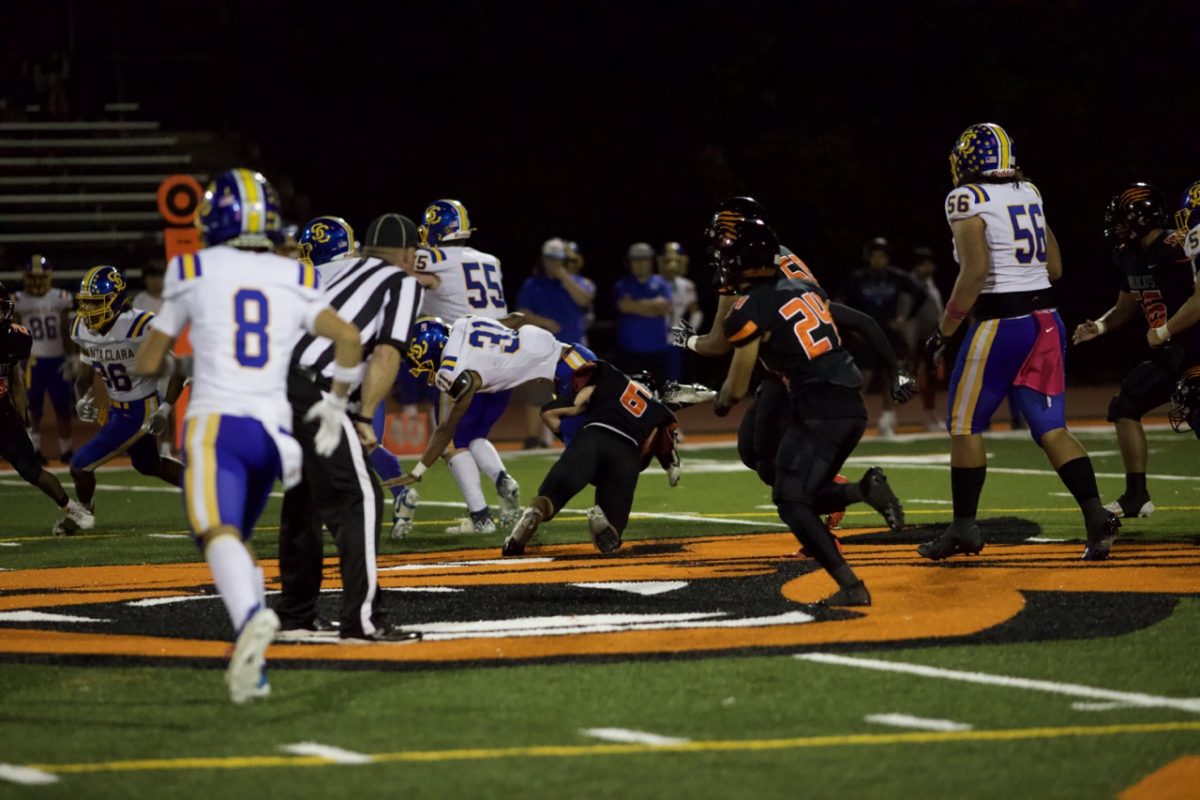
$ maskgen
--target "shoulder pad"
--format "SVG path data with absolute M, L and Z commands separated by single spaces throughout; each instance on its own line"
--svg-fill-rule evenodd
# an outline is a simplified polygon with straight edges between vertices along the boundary
M 465 395 L 473 386 L 473 371 L 467 370 L 460 374 L 453 382 L 447 391 L 448 396 L 453 400 L 457 401 Z
M 423 263 L 436 264 L 445 260 L 446 256 L 444 251 L 435 247 L 423 246 L 417 248 L 417 268 L 421 269 Z

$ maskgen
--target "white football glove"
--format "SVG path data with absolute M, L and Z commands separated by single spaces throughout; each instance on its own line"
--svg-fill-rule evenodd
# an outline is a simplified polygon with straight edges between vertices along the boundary
M 95 422 L 99 416 L 99 412 L 94 402 L 93 392 L 90 388 L 84 395 L 77 400 L 76 405 L 76 412 L 80 420 L 86 422 Z
M 314 447 L 318 455 L 325 457 L 331 455 L 339 445 L 343 434 L 343 422 L 346 414 L 347 398 L 325 393 L 321 400 L 310 407 L 304 418 L 308 422 L 319 419 L 319 428 L 314 437 Z
M 171 405 L 164 402 L 156 411 L 145 420 L 141 428 L 141 433 L 153 436 L 158 436 L 166 427 L 168 422 L 171 409 Z
M 659 399 L 667 406 L 673 408 L 680 408 L 714 400 L 719 392 L 701 384 L 682 384 L 672 381 L 667 381 L 663 386 Z
M 687 319 L 681 321 L 670 329 L 669 342 L 672 346 L 687 349 L 688 340 L 691 336 L 696 335 L 696 331 Z
M 58 371 L 62 378 L 67 381 L 74 381 L 78 375 L 82 363 L 77 355 L 67 355 Z

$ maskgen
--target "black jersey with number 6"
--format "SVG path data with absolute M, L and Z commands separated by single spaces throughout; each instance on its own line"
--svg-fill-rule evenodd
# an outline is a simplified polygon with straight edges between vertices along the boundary
M 1113 262 L 1123 277 L 1121 291 L 1128 292 L 1140 305 L 1148 325 L 1152 327 L 1162 326 L 1192 296 L 1194 289 L 1194 274 L 1192 266 L 1182 248 L 1178 235 L 1174 231 L 1165 232 L 1144 251 L 1135 246 L 1123 246 L 1113 251 Z M 1187 351 L 1190 364 L 1200 360 L 1200 326 L 1194 326 L 1173 338 L 1177 347 L 1181 343 Z
M 724 323 L 727 339 L 735 347 L 741 347 L 761 338 L 760 360 L 767 369 L 783 378 L 792 394 L 794 402 L 803 405 L 803 393 L 821 384 L 857 391 L 863 387 L 863 379 L 849 352 L 844 349 L 830 310 L 828 297 L 820 286 L 808 281 L 792 279 L 757 287 L 739 300 Z
M 641 447 L 657 427 L 676 421 L 672 412 L 656 399 L 649 388 L 635 381 L 607 362 L 597 361 L 587 385 L 595 386 L 588 404 L 583 427 L 596 425 L 607 428 L 627 438 L 637 447 Z

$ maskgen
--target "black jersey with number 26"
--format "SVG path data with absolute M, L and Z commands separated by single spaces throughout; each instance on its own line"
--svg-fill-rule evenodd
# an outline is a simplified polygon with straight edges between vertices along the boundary
M 725 330 L 728 341 L 735 347 L 741 347 L 761 338 L 760 360 L 767 369 L 783 378 L 794 394 L 805 384 L 824 384 L 855 390 L 863 388 L 863 378 L 848 351 L 843 348 L 839 334 L 829 309 L 829 299 L 821 287 L 809 281 L 793 279 L 760 286 L 741 298 L 726 319 Z
M 649 388 L 631 379 L 617 368 L 603 361 L 597 361 L 589 382 L 595 388 L 588 403 L 584 426 L 599 425 L 614 431 L 628 438 L 636 446 L 641 447 L 656 428 L 674 421 L 673 413 L 656 399 Z

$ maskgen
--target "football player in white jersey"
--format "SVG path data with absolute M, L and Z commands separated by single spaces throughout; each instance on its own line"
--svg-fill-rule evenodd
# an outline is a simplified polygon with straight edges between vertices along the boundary
M 27 362 L 26 385 L 28 392 L 28 403 L 32 424 L 30 435 L 43 463 L 47 461 L 41 453 L 40 431 L 45 395 L 49 396 L 55 412 L 60 461 L 68 464 L 73 454 L 71 430 L 72 401 L 70 379 L 74 375 L 64 345 L 69 329 L 71 312 L 74 306 L 74 298 L 68 290 L 52 287 L 53 268 L 42 255 L 33 255 L 24 265 L 22 290 L 15 295 L 14 320 L 29 330 L 33 342 L 31 355 Z
M 951 465 L 953 521 L 944 535 L 919 547 L 920 554 L 933 560 L 982 550 L 984 539 L 975 519 L 986 472 L 986 454 L 982 436 L 1001 401 L 1010 396 L 1029 424 L 1029 430 L 1082 510 L 1087 533 L 1084 560 L 1105 560 L 1121 522 L 1100 503 L 1094 471 L 1086 450 L 1066 427 L 1064 407 L 1066 332 L 1047 290 L 1063 273 L 1058 244 L 1049 228 L 1040 191 L 1018 170 L 1009 134 L 997 124 L 973 124 L 959 137 L 949 156 L 954 187 L 944 205 L 960 271 L 938 327 L 925 343 L 939 363 L 949 339 L 969 313 L 973 318 L 959 351 L 950 381 L 948 430 L 952 438 Z
M 425 318 L 418 321 L 406 351 L 414 377 L 423 375 L 442 392 L 437 410 L 438 424 L 420 461 L 409 474 L 394 482 L 406 486 L 420 479 L 421 475 L 444 453 L 467 502 L 470 517 L 462 525 L 447 532 L 494 533 L 496 527 L 481 491 L 476 490 L 455 471 L 459 462 L 475 463 L 462 457 L 465 451 L 481 461 L 480 466 L 497 484 L 501 499 L 502 525 L 512 524 L 520 510 L 516 482 L 509 477 L 487 436 L 504 411 L 513 388 L 534 380 L 554 380 L 561 395 L 573 372 L 596 357 L 583 346 L 563 344 L 545 329 L 523 324 L 522 315 L 512 315 L 502 320 L 474 317 L 461 318 L 449 329 L 442 320 Z M 480 459 L 481 443 L 487 444 L 486 456 L 495 460 Z
M 172 379 L 164 399 L 159 396 L 156 381 L 133 373 L 137 348 L 148 332 L 154 313 L 133 308 L 125 279 L 116 267 L 103 265 L 91 268 L 83 279 L 78 293 L 79 311 L 71 329 L 71 338 L 79 350 L 82 367 L 75 383 L 76 408 L 81 420 L 91 422 L 99 417 L 92 391 L 94 375 L 98 375 L 104 383 L 109 402 L 107 418 L 97 434 L 77 451 L 71 460 L 71 473 L 78 501 L 93 514 L 96 483 L 95 470 L 117 456 L 127 454 L 137 472 L 159 478 L 175 486 L 181 485 L 183 467 L 179 461 L 160 455 L 155 438 L 165 427 L 172 403 L 176 400 L 183 386 L 182 378 Z M 55 535 L 71 535 L 77 531 L 71 518 L 64 518 L 54 529 Z
M 269 695 L 264 653 L 279 627 L 278 616 L 266 606 L 263 577 L 246 543 L 277 478 L 289 489 L 300 479 L 301 451 L 290 433 L 292 411 L 286 396 L 286 380 L 293 348 L 304 330 L 335 340 L 337 365 L 331 392 L 306 413 L 321 420 L 315 447 L 320 454 L 331 452 L 341 440 L 348 387 L 361 375 L 361 348 L 358 329 L 340 319 L 319 296 L 316 269 L 270 252 L 282 237 L 277 195 L 262 175 L 243 168 L 221 173 L 208 187 L 196 217 L 207 246 L 197 254 L 177 257 L 168 264 L 164 305 L 137 357 L 136 374 L 149 377 L 171 369 L 169 352 L 173 342 L 188 323 L 194 350 L 192 392 L 186 413 L 184 497 L 189 524 L 203 551 L 238 636 L 225 678 L 235 704 Z
M 426 287 L 420 309 L 421 316 L 439 318 L 449 323 L 466 316 L 500 319 L 508 315 L 499 259 L 470 247 L 468 241 L 472 232 L 466 208 L 457 199 L 438 199 L 426 208 L 419 234 L 421 245 L 417 250 L 413 273 L 421 277 Z M 447 532 L 491 532 L 496 528 L 483 497 L 480 471 L 495 482 L 501 500 L 502 524 L 510 523 L 519 508 L 519 486 L 504 469 L 501 459 L 491 442 L 482 436 L 475 438 L 470 447 L 457 443 L 465 440 L 466 431 L 457 440 L 448 462 L 455 479 L 467 500 L 471 516 Z M 489 429 L 507 407 L 511 395 L 506 392 L 479 399 L 470 417 Z

